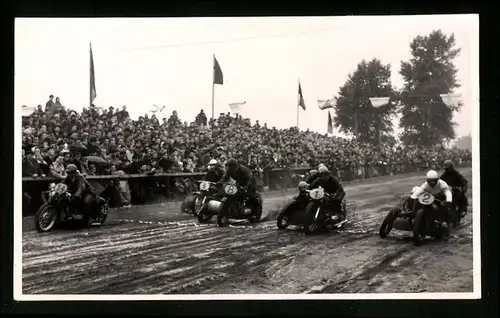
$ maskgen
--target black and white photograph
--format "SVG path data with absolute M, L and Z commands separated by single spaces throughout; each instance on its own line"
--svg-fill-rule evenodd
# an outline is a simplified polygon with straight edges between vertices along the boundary
M 176 18 L 15 18 L 14 102 L 15 116 L 14 164 L 14 300 L 391 299 L 481 299 L 479 144 L 479 14 L 473 14 L 428 15 Z

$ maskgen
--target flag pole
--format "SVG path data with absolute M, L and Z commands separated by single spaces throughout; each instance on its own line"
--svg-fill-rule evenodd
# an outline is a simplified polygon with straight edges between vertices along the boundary
M 297 91 L 297 106 L 296 104 L 297 108 L 297 128 L 299 131 L 299 112 L 300 96 Z M 299 78 L 298 82 L 299 88 L 300 86 L 300 80 Z
M 213 66 L 212 68 L 213 72 L 212 81 L 212 119 L 214 119 L 214 89 L 215 83 L 214 85 L 215 73 L 215 56 L 213 53 Z
M 92 51 L 91 42 L 89 42 L 89 107 L 93 106 L 92 105 Z

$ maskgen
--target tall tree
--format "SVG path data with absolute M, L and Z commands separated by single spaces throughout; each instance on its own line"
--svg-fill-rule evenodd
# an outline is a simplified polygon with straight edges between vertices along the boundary
M 393 131 L 391 116 L 395 113 L 396 107 L 392 104 L 386 105 L 376 108 L 371 105 L 369 97 L 391 97 L 394 93 L 390 79 L 391 75 L 391 68 L 390 64 L 385 65 L 379 60 L 375 58 L 368 62 L 363 60 L 358 64 L 355 72 L 348 75 L 348 79 L 342 87 L 340 87 L 335 107 L 334 125 L 341 131 L 345 133 L 350 133 L 362 141 L 376 142 L 380 141 L 381 136 L 389 134 Z
M 454 89 L 460 86 L 456 78 L 457 70 L 453 61 L 460 52 L 460 48 L 455 48 L 455 35 L 446 36 L 440 29 L 425 36 L 417 36 L 410 44 L 412 58 L 408 61 L 402 61 L 400 72 L 405 82 L 401 95 L 401 118 L 399 126 L 404 129 L 400 137 L 402 142 L 406 144 L 415 144 L 426 146 L 440 144 L 455 138 L 455 129 L 456 123 L 452 122 L 454 112 L 460 110 L 462 103 L 449 107 L 441 99 L 438 95 L 452 93 Z
M 460 137 L 457 139 L 454 145 L 458 148 L 464 150 L 468 149 L 468 150 L 472 151 L 472 141 L 471 134 L 468 134 L 470 135 Z

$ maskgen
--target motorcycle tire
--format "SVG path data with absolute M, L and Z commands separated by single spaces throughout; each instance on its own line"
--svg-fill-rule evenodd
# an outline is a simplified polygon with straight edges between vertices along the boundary
M 316 211 L 318 207 L 316 203 L 314 202 L 309 202 L 307 206 L 305 212 L 305 218 L 303 226 L 303 230 L 306 235 L 312 234 L 318 231 L 320 227 L 316 224 L 314 219 Z
M 228 207 L 226 202 L 225 201 L 221 209 L 217 215 L 217 219 L 216 220 L 218 227 L 224 227 L 229 224 L 229 211 L 230 207 L 229 206 Z
M 293 211 L 294 207 L 297 202 L 293 201 L 291 201 L 280 211 L 278 215 L 276 220 L 277 222 L 277 228 L 281 230 L 286 228 L 290 225 L 289 222 L 289 218 L 291 215 Z M 283 221 L 287 221 L 284 224 Z
M 182 213 L 191 214 L 195 214 L 194 205 L 195 200 L 196 198 L 191 195 L 189 195 L 182 201 L 180 209 Z
M 100 220 L 101 226 L 106 220 L 108 215 L 109 209 L 109 205 L 106 203 L 105 203 L 100 206 Z
M 423 234 L 421 234 L 425 231 L 426 223 L 425 216 L 425 212 L 423 209 L 419 209 L 421 210 L 418 210 L 414 219 L 413 220 L 413 242 L 415 246 L 419 246 L 422 244 L 423 240 L 422 238 Z
M 261 221 L 262 213 L 262 206 L 260 206 L 255 209 L 254 208 L 254 212 L 256 212 L 256 215 L 253 216 L 247 219 L 251 223 L 256 223 L 260 221 Z
M 397 207 L 393 207 L 389 212 L 382 223 L 382 224 L 379 230 L 379 235 L 381 238 L 385 238 L 390 232 L 392 229 L 392 225 L 399 215 L 400 211 L 401 210 Z
M 197 216 L 198 222 L 201 223 L 205 223 L 211 220 L 213 216 L 213 214 L 209 212 L 205 204 L 200 210 L 200 211 Z
M 55 225 L 57 216 L 53 208 L 50 204 L 51 203 L 45 202 L 47 203 L 42 204 L 36 213 L 34 218 L 35 224 L 35 226 L 38 232 L 42 233 L 51 231 Z M 43 226 L 39 223 L 41 222 L 41 218 L 46 211 L 47 209 L 51 210 L 49 217 L 51 218 L 50 222 L 45 226 Z

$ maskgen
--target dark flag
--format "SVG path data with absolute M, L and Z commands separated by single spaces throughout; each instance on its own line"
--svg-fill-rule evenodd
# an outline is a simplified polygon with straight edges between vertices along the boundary
M 300 81 L 299 83 L 298 91 L 299 97 L 299 101 L 298 105 L 302 107 L 305 111 L 306 109 L 305 102 L 304 102 L 301 86 Z
M 95 79 L 94 66 L 92 48 L 90 43 L 90 101 L 89 106 L 91 106 L 93 102 L 96 97 L 96 90 Z
M 333 132 L 333 123 L 332 118 L 330 112 L 328 112 L 328 120 L 327 129 L 327 133 L 332 134 Z
M 223 85 L 223 74 L 220 66 L 214 54 L 213 76 L 213 84 L 216 84 Z

